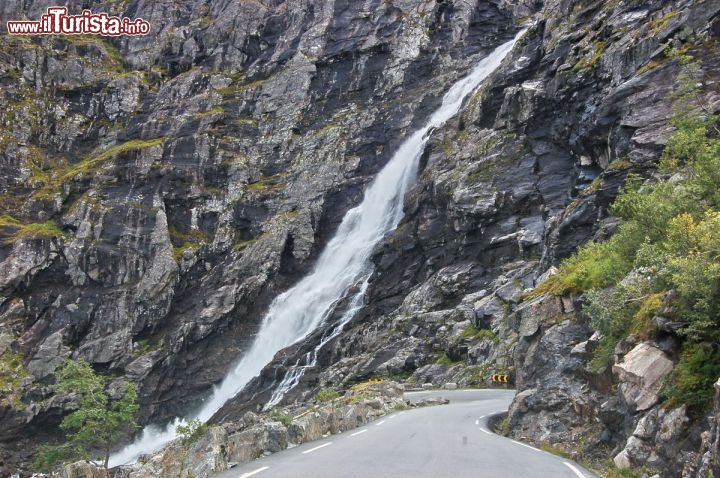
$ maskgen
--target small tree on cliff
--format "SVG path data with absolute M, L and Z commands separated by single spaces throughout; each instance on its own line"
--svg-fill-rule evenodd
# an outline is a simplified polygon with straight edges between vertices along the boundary
M 67 433 L 68 444 L 72 449 L 76 457 L 89 459 L 101 450 L 105 468 L 107 469 L 111 446 L 120 438 L 131 433 L 138 427 L 133 416 L 138 409 L 136 385 L 122 381 L 117 388 L 109 389 L 108 377 L 96 374 L 88 362 L 81 360 L 77 361 L 67 360 L 56 373 L 58 380 L 53 390 L 60 393 L 74 393 L 78 395 L 79 405 L 77 409 L 65 417 L 59 427 Z

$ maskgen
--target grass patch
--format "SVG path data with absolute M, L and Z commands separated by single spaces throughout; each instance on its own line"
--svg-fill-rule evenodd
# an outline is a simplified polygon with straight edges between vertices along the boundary
M 7 351 L 0 356 L 0 404 L 8 405 L 20 410 L 24 410 L 26 406 L 21 400 L 21 392 L 20 387 L 23 380 L 29 375 L 24 364 L 24 358 L 22 354 Z
M 505 436 L 509 436 L 510 432 L 510 424 L 509 419 L 510 418 L 506 417 L 501 420 L 495 423 L 494 427 L 494 431 L 499 434 Z
M 575 71 L 594 68 L 598 63 L 602 57 L 605 51 L 606 46 L 603 41 L 597 40 L 593 44 L 590 54 L 583 57 L 573 66 L 573 70 Z
M 263 194 L 276 192 L 282 189 L 282 174 L 275 174 L 275 175 L 263 177 L 257 181 L 247 184 L 246 189 L 249 192 L 259 194 Z
M 188 243 L 197 245 L 208 241 L 208 235 L 199 229 L 192 229 L 186 232 L 182 232 L 170 225 L 169 230 L 169 235 L 172 241 L 182 246 Z
M 540 446 L 541 449 L 546 452 L 567 459 L 572 459 L 572 455 L 557 445 L 548 443 L 542 443 Z
M 292 422 L 292 416 L 286 413 L 280 408 L 273 408 L 268 415 L 268 416 L 272 421 L 279 422 L 286 427 L 290 426 Z
M 490 341 L 497 344 L 500 343 L 500 338 L 492 330 L 488 329 L 478 329 L 474 324 L 470 324 L 463 329 L 462 337 L 467 339 L 486 340 Z
M 669 24 L 671 20 L 683 12 L 679 10 L 675 10 L 670 12 L 659 18 L 652 21 L 647 25 L 652 35 L 655 36 L 662 32 Z
M 177 247 L 173 247 L 173 256 L 176 262 L 180 263 L 186 251 L 195 251 L 200 248 L 200 244 L 195 243 L 191 242 L 184 242 L 181 246 Z
M 3 244 L 10 244 L 24 238 L 46 238 L 65 237 L 65 232 L 61 230 L 58 224 L 54 221 L 48 221 L 41 223 L 24 223 L 8 215 L 2 215 L 0 218 L 0 232 L 4 237 L 0 242 Z
M 257 238 L 247 240 L 238 242 L 233 245 L 233 249 L 236 251 L 241 251 L 245 249 L 254 243 L 257 242 Z
M 332 401 L 340 397 L 341 395 L 337 390 L 331 389 L 323 389 L 319 390 L 315 396 L 315 400 L 322 403 Z
M 629 160 L 621 159 L 620 160 L 616 160 L 610 163 L 606 169 L 608 171 L 619 171 L 626 170 L 633 166 Z
M 243 126 L 258 127 L 258 122 L 256 119 L 248 117 L 239 117 L 235 119 L 236 124 Z
M 85 158 L 75 163 L 70 164 L 64 167 L 58 166 L 54 171 L 49 173 L 44 177 L 44 185 L 35 195 L 35 199 L 51 198 L 55 193 L 61 189 L 61 185 L 66 182 L 83 176 L 87 176 L 98 171 L 102 164 L 111 159 L 123 154 L 133 151 L 137 151 L 163 145 L 166 138 L 160 138 L 148 139 L 144 140 L 138 139 L 131 140 L 114 145 L 96 154 L 92 154 Z
M 149 342 L 149 339 L 141 339 L 136 341 L 136 346 L 134 351 L 131 357 L 135 359 L 148 353 L 152 350 L 152 348 Z
M 592 243 L 582 248 L 562 263 L 557 274 L 549 278 L 525 297 L 531 299 L 547 293 L 558 295 L 577 294 L 596 288 L 604 288 L 618 282 L 632 269 L 634 253 L 629 250 L 636 249 L 642 242 L 643 238 L 638 234 L 635 228 L 627 227 L 621 228 L 616 235 L 606 242 Z
M 196 118 L 203 118 L 216 115 L 221 115 L 225 113 L 225 111 L 223 107 L 219 106 L 216 106 L 208 110 L 201 112 L 197 112 L 192 115 Z
M 229 85 L 225 87 L 218 90 L 225 100 L 230 100 L 235 95 L 260 88 L 268 80 L 264 79 L 260 79 L 249 83 L 242 84 L 238 84 L 234 81 Z
M 643 469 L 617 468 L 613 463 L 609 468 L 604 471 L 605 478 L 641 478 L 645 476 L 650 476 L 647 471 Z
M 369 399 L 375 398 L 378 394 L 376 392 L 369 390 L 353 394 L 347 401 L 348 405 L 353 405 L 359 403 L 364 400 Z
M 597 193 L 600 189 L 602 185 L 603 181 L 601 178 L 596 178 L 585 188 L 578 194 L 582 197 L 590 196 Z
M 447 354 L 448 353 L 443 353 L 436 359 L 435 363 L 439 365 L 444 365 L 450 367 L 456 365 L 461 362 L 458 359 L 457 361 L 450 358 Z
M 637 70 L 636 75 L 641 75 L 657 68 L 663 64 L 663 62 L 655 60 L 652 60 L 642 67 Z

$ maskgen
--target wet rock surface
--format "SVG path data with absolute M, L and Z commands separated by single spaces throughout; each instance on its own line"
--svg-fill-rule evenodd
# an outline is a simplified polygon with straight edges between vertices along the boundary
M 702 454 L 709 458 L 707 421 L 676 407 L 662 417 L 658 430 L 639 437 L 634 433 L 643 418 L 658 411 L 657 387 L 678 358 L 671 339 L 647 344 L 629 343 L 618 355 L 615 368 L 594 369 L 589 365 L 600 339 L 582 313 L 582 298 L 526 297 L 566 257 L 586 241 L 607 237 L 619 223 L 607 211 L 628 173 L 652 175 L 669 134 L 673 92 L 677 87 L 678 64 L 664 55 L 662 44 L 684 45 L 699 60 L 710 83 L 720 76 L 715 50 L 718 2 L 570 2 L 550 1 L 541 6 L 535 23 L 502 67 L 469 102 L 466 112 L 437 132 L 424 154 L 424 168 L 418 183 L 406 199 L 406 216 L 400 227 L 376 250 L 376 269 L 364 308 L 320 357 L 320 366 L 306 373 L 300 385 L 288 395 L 288 401 L 301 399 L 316 388 L 376 376 L 402 377 L 411 387 L 452 382 L 461 386 L 491 386 L 490 375 L 508 373 L 519 392 L 509 414 L 510 433 L 516 438 L 563 448 L 580 459 L 588 457 L 599 462 L 619 455 L 619 465 L 654 469 L 662 476 L 709 476 L 700 470 Z M 254 382 L 245 396 L 227 407 L 240 410 L 285 370 L 290 362 L 277 356 L 267 375 Z
M 91 36 L 2 36 L 0 62 L 3 133 L 0 139 L 1 238 L 0 255 L 0 348 L 23 355 L 29 380 L 22 383 L 25 404 L 50 398 L 47 385 L 57 364 L 67 357 L 87 359 L 99 370 L 126 376 L 140 385 L 141 423 L 165 420 L 193 409 L 252 340 L 270 300 L 305 273 L 346 212 L 361 200 L 364 187 L 388 160 L 403 137 L 435 108 L 445 90 L 497 45 L 511 38 L 517 29 L 509 6 L 500 2 L 415 0 L 392 2 L 179 2 L 86 2 L 69 6 L 146 20 L 153 26 L 149 36 L 111 39 Z M 36 428 L 53 429 L 64 411 L 43 407 L 2 408 L 3 459 L 11 466 L 15 452 L 37 442 Z M 39 17 L 52 2 L 7 2 L 0 6 L 0 21 Z

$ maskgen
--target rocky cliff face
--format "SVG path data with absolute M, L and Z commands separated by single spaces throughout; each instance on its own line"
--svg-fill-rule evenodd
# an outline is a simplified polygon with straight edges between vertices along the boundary
M 86 358 L 100 370 L 128 377 L 140 385 L 142 422 L 160 421 L 192 409 L 250 343 L 269 301 L 306 271 L 344 214 L 361 199 L 363 187 L 389 158 L 406 133 L 426 118 L 448 86 L 495 46 L 512 37 L 522 20 L 533 25 L 504 64 L 470 100 L 463 114 L 432 135 L 418 183 L 406 200 L 406 220 L 375 252 L 376 269 L 364 307 L 342 335 L 328 345 L 287 400 L 304 400 L 319 386 L 340 386 L 378 373 L 421 383 L 485 384 L 489 373 L 509 371 L 521 392 L 509 416 L 515 435 L 540 441 L 578 443 L 592 429 L 605 454 L 622 451 L 630 437 L 643 441 L 671 476 L 679 470 L 669 462 L 678 453 L 698 453 L 703 422 L 688 423 L 679 410 L 660 410 L 652 401 L 653 384 L 636 383 L 617 395 L 612 372 L 595 376 L 585 370 L 594 335 L 573 298 L 542 298 L 524 303 L 521 296 L 582 243 L 611 233 L 617 223 L 606 211 L 628 172 L 651 173 L 665 144 L 678 65 L 666 57 L 663 44 L 681 48 L 702 59 L 708 78 L 717 78 L 718 1 L 549 0 L 545 2 L 435 0 L 258 2 L 130 0 L 115 2 L 82 2 L 82 8 L 147 19 L 153 28 L 149 37 L 108 40 L 97 37 L 0 37 L 1 152 L 0 351 L 9 385 L 0 403 L 5 463 L 22 462 L 27 440 L 42 440 L 69 404 L 47 392 L 54 368 L 66 357 Z M 257 404 L 292 362 L 319 341 L 323 331 L 283 353 L 219 418 L 238 417 Z M 0 20 L 38 17 L 51 2 L 6 2 L 0 8 Z M 674 423 L 684 427 L 679 442 L 661 433 Z M 640 409 L 617 403 L 630 395 L 646 399 Z M 627 358 L 617 376 L 637 377 Z M 640 464 L 642 455 L 627 453 L 629 464 Z M 629 344 L 623 355 L 643 344 Z
M 88 359 L 99 370 L 128 377 L 140 385 L 141 422 L 162 420 L 187 411 L 216 383 L 251 340 L 269 300 L 305 272 L 347 209 L 359 202 L 364 186 L 388 159 L 406 132 L 425 117 L 448 87 L 485 54 L 515 33 L 513 14 L 504 2 L 411 0 L 405 1 L 181 2 L 169 1 L 69 2 L 70 11 L 83 9 L 148 20 L 153 29 L 147 37 L 109 39 L 95 36 L 1 36 L 1 145 L 0 352 L 7 378 L 0 407 L 2 449 L 21 452 L 6 461 L 25 460 L 26 440 L 41 441 L 68 405 L 62 397 L 51 398 L 47 387 L 56 366 L 67 357 Z M 0 20 L 37 19 L 53 1 L 7 2 L 0 6 Z
M 657 393 L 677 358 L 677 344 L 670 336 L 658 342 L 626 341 L 616 351 L 616 365 L 598 373 L 588 365 L 598 338 L 582 312 L 581 298 L 543 296 L 531 301 L 522 297 L 554 272 L 552 267 L 586 241 L 607 237 L 618 225 L 607 209 L 629 172 L 651 177 L 671 130 L 673 93 L 678 87 L 679 64 L 667 55 L 671 46 L 692 55 L 702 63 L 703 91 L 708 103 L 717 105 L 719 2 L 565 2 L 545 2 L 529 32 L 505 64 L 471 100 L 466 111 L 453 123 L 434 133 L 419 183 L 406 200 L 406 219 L 375 255 L 376 270 L 365 307 L 342 336 L 322 353 L 322 366 L 305 377 L 294 398 L 302 399 L 316 386 L 345 386 L 358 378 L 379 375 L 401 377 L 411 384 L 456 382 L 462 385 L 485 385 L 491 373 L 511 372 L 519 392 L 508 419 L 513 436 L 559 448 L 604 466 L 614 457 L 614 466 L 651 469 L 663 476 L 709 476 L 717 451 L 705 418 L 691 415 L 683 405 L 664 410 Z M 233 406 L 240 411 L 253 394 L 261 394 L 290 361 L 278 357 L 267 373 Z
M 677 358 L 677 342 L 666 334 L 658 342 L 624 341 L 616 351 L 616 365 L 597 373 L 588 364 L 598 340 L 576 298 L 540 297 L 529 302 L 522 296 L 553 272 L 552 267 L 583 243 L 612 233 L 617 223 L 606 210 L 629 171 L 650 177 L 668 136 L 673 94 L 677 87 L 678 63 L 666 57 L 665 44 L 689 53 L 702 62 L 703 92 L 709 104 L 717 105 L 717 46 L 719 2 L 546 2 L 523 45 L 475 98 L 456 123 L 436 133 L 420 183 L 407 201 L 408 216 L 398 232 L 378 251 L 370 304 L 353 329 L 335 344 L 330 368 L 319 375 L 321 381 L 333 382 L 377 372 L 408 374 L 411 381 L 484 383 L 492 372 L 510 371 L 519 393 L 510 411 L 509 424 L 514 437 L 561 448 L 577 457 L 602 463 L 612 457 L 617 468 L 645 468 L 666 477 L 717 475 L 717 443 L 705 417 L 690 414 L 683 405 L 665 409 L 659 402 L 658 391 Z

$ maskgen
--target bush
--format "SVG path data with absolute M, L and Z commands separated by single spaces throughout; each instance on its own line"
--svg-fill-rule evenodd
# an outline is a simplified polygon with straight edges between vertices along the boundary
M 336 399 L 340 397 L 341 395 L 339 392 L 333 389 L 323 389 L 318 391 L 314 398 L 319 402 L 328 402 Z
M 181 424 L 176 427 L 176 432 L 182 439 L 184 444 L 189 445 L 196 442 L 206 434 L 210 426 L 198 419 L 192 419 L 185 424 Z
M 674 406 L 685 404 L 692 410 L 703 411 L 707 409 L 712 402 L 714 395 L 714 383 L 720 375 L 720 353 L 714 345 L 706 344 L 690 344 L 684 348 L 679 362 L 675 368 L 669 380 L 671 386 L 665 387 L 665 396 L 668 406 Z
M 72 452 L 67 445 L 42 445 L 38 450 L 32 465 L 34 470 L 44 473 L 51 473 L 56 466 L 72 456 Z
M 273 408 L 269 414 L 269 418 L 273 421 L 279 422 L 286 427 L 290 426 L 292 422 L 292 417 L 284 412 L 278 408 Z
M 642 242 L 643 238 L 635 224 L 623 224 L 612 238 L 605 242 L 588 244 L 562 263 L 557 274 L 551 277 L 537 288 L 530 296 L 534 297 L 547 293 L 552 293 L 556 295 L 579 294 L 595 288 L 603 288 L 611 286 L 620 281 L 633 267 L 635 252 Z
M 488 329 L 478 329 L 474 324 L 469 324 L 464 330 L 462 336 L 467 339 L 486 340 L 492 341 L 496 344 L 500 342 L 499 338 L 492 330 Z
M 450 367 L 454 366 L 455 365 L 459 362 L 452 359 L 446 354 L 448 353 L 443 353 L 437 358 L 435 363 L 439 365 L 444 365 Z
M 27 407 L 21 400 L 21 382 L 29 375 L 24 364 L 24 356 L 20 353 L 15 353 L 7 351 L 0 355 L 0 405 L 10 405 L 17 409 L 22 410 Z

